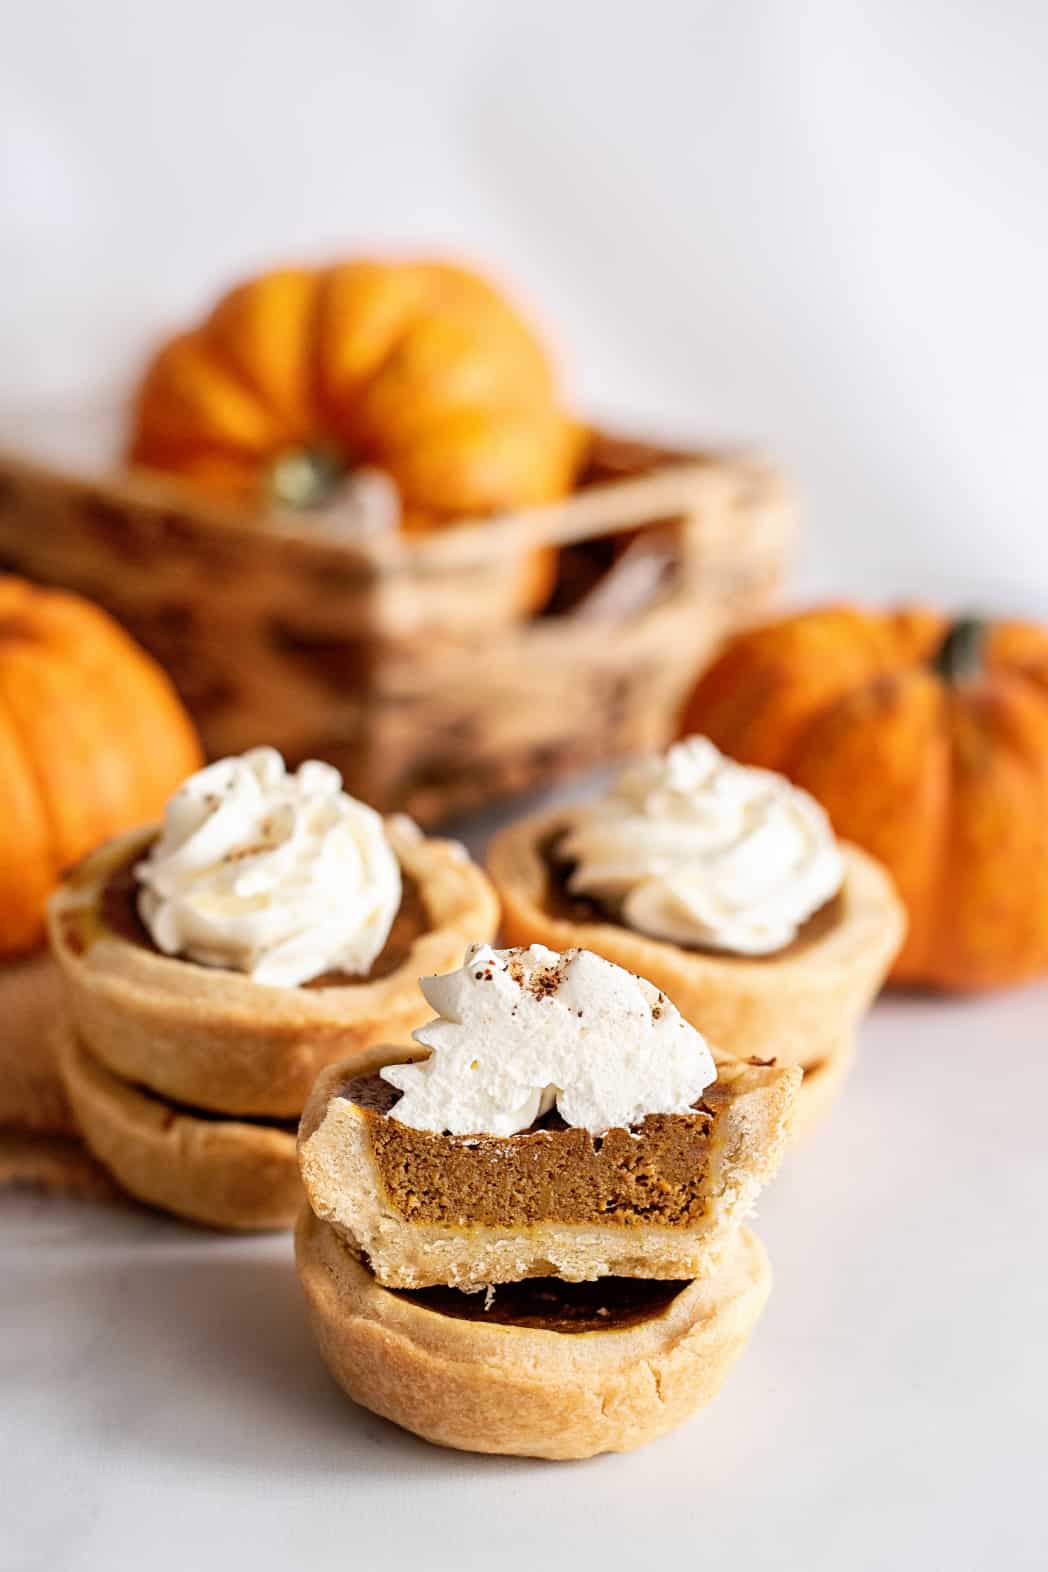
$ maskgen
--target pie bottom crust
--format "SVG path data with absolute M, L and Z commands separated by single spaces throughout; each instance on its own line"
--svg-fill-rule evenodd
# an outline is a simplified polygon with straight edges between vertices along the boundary
M 557 1459 L 578 1459 L 604 1452 L 631 1450 L 675 1427 L 715 1396 L 746 1343 L 771 1289 L 771 1270 L 764 1248 L 753 1234 L 742 1228 L 709 1275 L 691 1282 L 660 1312 L 630 1327 L 576 1333 L 466 1320 L 444 1314 L 381 1287 L 330 1228 L 306 1207 L 295 1232 L 297 1265 L 315 1336 L 333 1377 L 352 1400 L 432 1443 L 468 1451 Z
M 228 1231 L 265 1231 L 291 1228 L 303 1198 L 296 1159 L 296 1137 L 292 1131 L 230 1118 L 196 1116 L 117 1078 L 85 1049 L 75 1032 L 64 1023 L 56 1031 L 57 1054 L 74 1114 L 89 1152 L 124 1190 L 141 1201 L 196 1223 Z

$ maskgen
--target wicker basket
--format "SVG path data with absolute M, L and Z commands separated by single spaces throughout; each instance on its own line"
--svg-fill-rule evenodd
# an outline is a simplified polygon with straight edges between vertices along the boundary
M 0 453 L 0 567 L 84 593 L 110 610 L 169 669 L 213 756 L 270 741 L 294 763 L 310 755 L 329 759 L 343 771 L 348 789 L 384 810 L 404 809 L 426 824 L 666 740 L 686 686 L 728 631 L 767 612 L 780 586 L 793 534 L 794 508 L 777 473 L 753 459 L 674 452 L 601 436 L 582 486 L 565 502 L 496 520 L 469 522 L 423 539 L 344 537 L 330 522 L 296 514 L 251 521 L 202 504 L 175 485 L 135 475 L 89 478 L 38 460 Z M 549 612 L 522 624 L 508 613 L 511 559 L 545 543 L 560 546 L 561 580 Z M 631 604 L 625 564 L 631 555 L 649 577 L 641 601 Z

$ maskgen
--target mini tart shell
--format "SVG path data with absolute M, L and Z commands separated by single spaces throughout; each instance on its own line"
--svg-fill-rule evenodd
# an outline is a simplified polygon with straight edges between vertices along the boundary
M 432 925 L 413 942 L 403 961 L 385 977 L 318 988 L 278 988 L 257 983 L 244 974 L 166 956 L 113 930 L 102 913 L 107 882 L 145 852 L 157 833 L 154 827 L 111 841 L 82 863 L 53 897 L 48 915 L 51 945 L 65 978 L 70 1019 L 94 1057 L 118 1076 L 177 1102 L 228 1114 L 297 1117 L 320 1070 L 379 1041 L 404 1038 L 432 1014 L 418 987 L 418 977 L 458 968 L 468 943 L 492 939 L 499 919 L 496 898 L 484 874 L 455 842 L 426 838 L 397 819 L 387 821 L 387 831 L 403 868 L 414 880 Z
M 319 1348 L 335 1379 L 352 1400 L 432 1443 L 469 1451 L 558 1459 L 585 1458 L 601 1452 L 630 1450 L 673 1428 L 714 1397 L 751 1334 L 771 1288 L 771 1270 L 762 1244 L 743 1228 L 710 1274 L 691 1283 L 660 1312 L 631 1327 L 575 1333 L 464 1320 L 422 1306 L 382 1287 L 326 1224 L 304 1209 L 296 1233 L 297 1266 Z
M 197 1117 L 116 1078 L 90 1054 L 67 1024 L 56 1031 L 57 1051 L 70 1100 L 90 1153 L 124 1190 L 143 1202 L 197 1223 L 229 1231 L 266 1231 L 291 1228 L 302 1200 L 293 1131 L 226 1119 Z
M 841 845 L 845 876 L 832 926 L 808 942 L 803 939 L 780 954 L 757 958 L 688 950 L 609 921 L 577 921 L 550 910 L 551 875 L 543 849 L 574 823 L 570 808 L 516 822 L 493 838 L 487 866 L 503 907 L 503 941 L 508 945 L 539 943 L 560 951 L 573 947 L 586 948 L 650 981 L 666 995 L 719 1053 L 739 1058 L 758 1056 L 812 1068 L 837 1055 L 852 1039 L 858 1022 L 881 985 L 905 934 L 905 913 L 886 872 L 872 858 L 847 842 Z

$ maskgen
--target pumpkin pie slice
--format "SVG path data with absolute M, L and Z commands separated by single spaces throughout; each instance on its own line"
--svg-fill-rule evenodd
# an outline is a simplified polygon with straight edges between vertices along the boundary
M 322 1074 L 302 1116 L 298 1156 L 310 1207 L 387 1288 L 412 1289 L 440 1284 L 466 1290 L 542 1276 L 576 1283 L 608 1276 L 679 1281 L 704 1274 L 776 1170 L 787 1142 L 791 1111 L 802 1072 L 796 1067 L 732 1061 L 720 1067 L 716 1081 L 686 1113 L 649 1115 L 636 1128 L 613 1128 L 598 1137 L 548 1111 L 524 1131 L 510 1135 L 455 1135 L 412 1128 L 396 1119 L 400 1094 L 381 1077 L 378 1066 L 406 1062 L 408 1054 L 376 1048 L 370 1070 L 356 1063 L 331 1067 Z

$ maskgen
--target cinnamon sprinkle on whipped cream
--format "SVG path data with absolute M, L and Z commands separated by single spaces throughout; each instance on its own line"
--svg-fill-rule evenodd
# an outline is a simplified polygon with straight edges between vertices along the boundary
M 474 944 L 457 972 L 421 979 L 422 992 L 439 1016 L 413 1034 L 432 1053 L 425 1062 L 384 1067 L 382 1077 L 403 1094 L 389 1115 L 408 1126 L 458 1135 L 487 1134 L 507 1136 L 527 1129 L 554 1106 L 566 1123 L 599 1135 L 611 1128 L 638 1125 L 650 1114 L 684 1114 L 716 1078 L 716 1067 L 705 1040 L 654 985 L 587 951 L 574 949 L 559 954 L 540 945 L 502 950 Z

